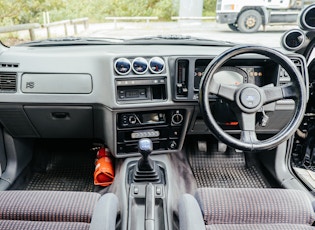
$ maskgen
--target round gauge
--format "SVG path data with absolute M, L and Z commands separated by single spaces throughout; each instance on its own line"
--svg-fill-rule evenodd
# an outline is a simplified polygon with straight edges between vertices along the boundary
M 116 72 L 121 75 L 127 75 L 131 70 L 131 63 L 128 59 L 124 58 L 120 58 L 116 60 L 114 66 Z
M 149 64 L 150 71 L 153 73 L 158 73 L 156 74 L 162 73 L 165 67 L 165 63 L 163 59 L 159 57 L 154 57 L 150 59 Z
M 139 58 L 135 58 L 132 63 L 132 68 L 135 73 L 140 74 L 144 74 L 148 69 L 148 64 L 147 60 L 141 57 L 137 57 Z

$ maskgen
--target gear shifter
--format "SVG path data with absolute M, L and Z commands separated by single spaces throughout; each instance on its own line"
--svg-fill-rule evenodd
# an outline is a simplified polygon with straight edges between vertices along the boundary
M 150 155 L 153 149 L 153 144 L 151 140 L 152 139 L 144 138 L 139 140 L 138 144 L 138 148 L 139 152 L 142 156 L 139 160 L 137 165 L 135 166 L 133 178 L 134 182 L 160 182 L 161 180 L 161 174 L 159 166 L 150 157 Z
M 143 171 L 150 171 L 154 170 L 154 165 L 155 165 L 151 158 L 149 156 L 151 153 L 153 149 L 153 145 L 151 140 L 147 138 L 145 138 L 139 140 L 138 147 L 139 151 L 142 156 L 142 157 L 138 162 L 138 170 Z

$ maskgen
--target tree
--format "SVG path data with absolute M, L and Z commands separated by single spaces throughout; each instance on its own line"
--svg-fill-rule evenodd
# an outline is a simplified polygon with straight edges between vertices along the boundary
M 42 12 L 57 9 L 64 7 L 64 0 L 0 0 L 0 13 L 1 17 L 0 22 L 1 25 L 20 24 L 35 22 L 39 22 L 39 18 L 41 17 Z
M 216 0 L 204 0 L 203 7 L 203 16 L 211 16 L 215 14 L 216 6 Z

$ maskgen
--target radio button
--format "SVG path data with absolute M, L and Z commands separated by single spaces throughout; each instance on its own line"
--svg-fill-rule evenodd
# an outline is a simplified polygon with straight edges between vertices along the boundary
M 147 138 L 158 137 L 160 136 L 160 132 L 159 131 L 149 130 L 147 131 L 140 131 L 131 133 L 131 138 L 134 139 Z
M 132 124 L 136 124 L 137 123 L 137 119 L 135 115 L 130 115 L 128 119 L 129 123 Z
M 178 125 L 182 123 L 183 121 L 183 115 L 179 113 L 175 113 L 174 115 L 173 113 L 172 119 L 172 123 L 176 125 Z
M 172 149 L 176 149 L 177 148 L 177 144 L 176 141 L 171 141 L 169 145 L 169 148 Z

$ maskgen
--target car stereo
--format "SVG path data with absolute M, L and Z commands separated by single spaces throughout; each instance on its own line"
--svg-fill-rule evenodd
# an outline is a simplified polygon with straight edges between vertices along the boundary
M 118 154 L 122 154 L 137 153 L 137 146 L 139 139 L 144 138 L 150 138 L 153 143 L 153 150 L 176 150 L 179 146 L 183 128 L 185 123 L 186 111 L 182 109 L 172 109 L 170 110 L 146 111 L 137 112 L 121 113 L 117 114 L 117 149 Z

